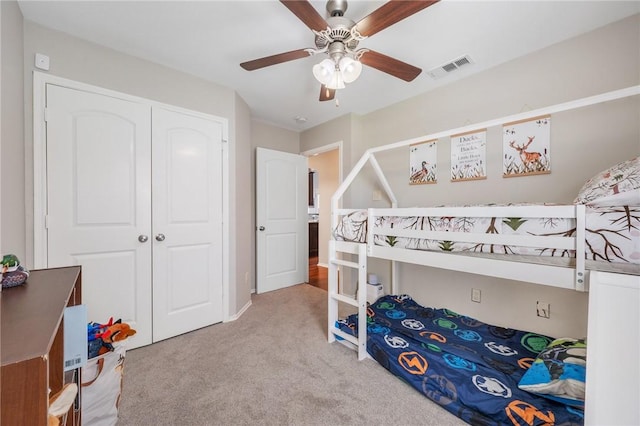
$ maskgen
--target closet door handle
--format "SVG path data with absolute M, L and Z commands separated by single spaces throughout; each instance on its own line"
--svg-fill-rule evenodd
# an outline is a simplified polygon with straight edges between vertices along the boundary
M 265 227 L 264 226 L 260 226 L 258 229 L 260 230 L 258 231 L 264 231 L 265 229 Z
M 156 235 L 155 239 L 160 242 L 165 240 L 165 235 L 160 233 L 161 234 Z
M 138 240 L 139 242 L 144 243 L 148 241 L 148 236 L 146 235 L 139 235 Z

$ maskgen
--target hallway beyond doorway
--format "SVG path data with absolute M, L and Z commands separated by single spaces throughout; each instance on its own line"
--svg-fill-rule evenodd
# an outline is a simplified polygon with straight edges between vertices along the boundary
M 328 268 L 323 267 L 318 265 L 318 257 L 317 256 L 313 257 L 309 257 L 309 284 L 324 290 L 327 291 L 328 287 Z

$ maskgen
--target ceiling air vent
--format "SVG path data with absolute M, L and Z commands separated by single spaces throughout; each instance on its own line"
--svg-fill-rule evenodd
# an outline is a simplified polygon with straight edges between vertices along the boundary
M 468 55 L 466 55 L 451 61 L 445 64 L 432 69 L 426 72 L 432 78 L 436 79 L 440 78 L 462 67 L 473 63 L 471 59 Z

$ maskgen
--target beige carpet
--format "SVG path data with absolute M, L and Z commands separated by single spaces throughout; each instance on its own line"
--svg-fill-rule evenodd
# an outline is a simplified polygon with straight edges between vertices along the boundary
M 460 425 L 464 423 L 392 375 L 372 360 L 358 361 L 355 352 L 338 343 L 328 344 L 326 338 L 327 292 L 303 283 L 280 291 L 253 296 L 251 307 L 236 321 L 212 326 L 128 352 L 126 357 L 123 391 L 120 404 L 119 425 L 426 425 Z

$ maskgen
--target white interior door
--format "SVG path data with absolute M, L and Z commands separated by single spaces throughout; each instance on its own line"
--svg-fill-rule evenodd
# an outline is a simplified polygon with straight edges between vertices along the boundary
M 299 155 L 265 149 L 257 147 L 256 156 L 256 224 L 257 292 L 261 293 L 286 287 L 304 282 L 308 266 L 308 222 L 307 205 L 308 177 L 307 158 Z
M 138 332 L 129 342 L 128 348 L 149 344 L 152 340 L 151 315 L 151 242 L 144 239 L 151 233 L 151 136 L 150 107 L 142 104 L 48 84 L 46 113 L 47 121 L 47 217 L 48 267 L 82 265 L 83 280 L 82 297 L 88 309 L 89 321 L 106 322 L 109 317 L 120 318 Z
M 153 114 L 153 328 L 154 342 L 218 322 L 223 321 L 222 300 L 222 214 L 223 210 L 222 199 L 223 177 L 222 171 L 223 127 L 221 122 L 188 115 L 154 107 Z

